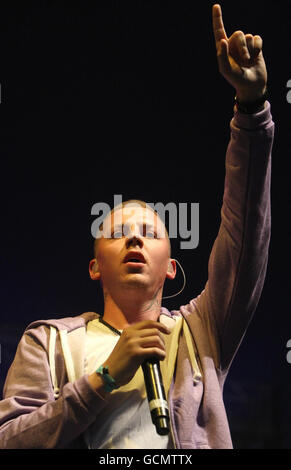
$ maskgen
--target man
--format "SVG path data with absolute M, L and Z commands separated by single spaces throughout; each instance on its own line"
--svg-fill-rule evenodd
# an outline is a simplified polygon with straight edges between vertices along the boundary
M 104 313 L 102 317 L 92 312 L 73 318 L 36 322 L 28 327 L 20 343 L 5 384 L 4 398 L 0 404 L 0 448 L 65 448 L 81 446 L 91 448 L 232 448 L 232 443 L 222 397 L 223 385 L 231 363 L 259 300 L 266 272 L 270 234 L 270 179 L 271 157 L 274 129 L 269 104 L 266 100 L 267 73 L 262 51 L 262 38 L 238 31 L 228 38 L 224 29 L 220 5 L 213 5 L 213 26 L 220 72 L 236 90 L 235 116 L 231 123 L 231 138 L 226 157 L 226 176 L 221 225 L 209 261 L 209 279 L 202 294 L 176 311 L 168 312 L 161 304 L 164 281 L 175 277 L 176 263 L 170 256 L 169 238 L 157 236 L 163 224 L 154 212 L 141 206 L 135 208 L 128 204 L 115 210 L 106 220 L 111 236 L 97 239 L 94 259 L 89 262 L 90 278 L 102 281 L 104 296 Z M 160 358 L 163 378 L 170 411 L 171 431 L 169 435 L 159 436 L 151 422 L 140 364 L 150 357 Z

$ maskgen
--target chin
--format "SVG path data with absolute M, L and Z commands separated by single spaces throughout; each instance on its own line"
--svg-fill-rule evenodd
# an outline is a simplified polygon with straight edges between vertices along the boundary
M 126 276 L 126 278 L 123 283 L 127 288 L 142 288 L 144 289 L 150 287 L 149 281 L 142 275 L 138 273 L 132 273 L 128 276 Z

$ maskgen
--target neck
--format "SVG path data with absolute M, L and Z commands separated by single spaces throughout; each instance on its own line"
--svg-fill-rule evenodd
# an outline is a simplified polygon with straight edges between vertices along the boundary
M 118 299 L 114 298 L 108 293 L 104 293 L 104 312 L 103 319 L 117 329 L 123 329 L 135 323 L 147 320 L 152 320 L 157 321 L 159 317 L 161 308 L 162 289 L 159 289 L 150 299 L 142 299 L 137 295 L 130 295 L 130 291 L 128 291 L 126 297 Z

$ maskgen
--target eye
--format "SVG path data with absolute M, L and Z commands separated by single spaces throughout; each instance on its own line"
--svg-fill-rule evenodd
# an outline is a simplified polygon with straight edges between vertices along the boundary
M 156 234 L 154 232 L 150 231 L 146 232 L 146 237 L 149 238 L 156 238 Z
M 118 238 L 122 238 L 123 236 L 123 234 L 121 230 L 116 230 L 111 233 L 111 238 L 115 238 L 114 239 Z
M 149 238 L 153 238 L 151 239 L 157 238 L 157 232 L 156 234 L 155 230 L 151 229 L 146 230 L 146 228 L 144 228 L 143 235 L 144 237 Z

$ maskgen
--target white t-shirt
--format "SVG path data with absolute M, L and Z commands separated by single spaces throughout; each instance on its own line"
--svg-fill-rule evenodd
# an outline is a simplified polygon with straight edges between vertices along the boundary
M 85 434 L 85 440 L 88 448 L 97 449 L 162 449 L 173 448 L 171 435 L 163 436 L 158 435 L 155 427 L 152 422 L 146 392 L 142 368 L 140 366 L 133 379 L 126 385 L 112 391 L 108 397 L 108 404 L 98 415 L 96 420 L 88 429 Z M 87 327 L 86 342 L 86 373 L 91 374 L 102 364 L 104 364 L 114 348 L 120 336 L 97 319 L 96 319 L 88 323 Z

